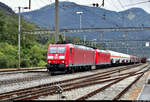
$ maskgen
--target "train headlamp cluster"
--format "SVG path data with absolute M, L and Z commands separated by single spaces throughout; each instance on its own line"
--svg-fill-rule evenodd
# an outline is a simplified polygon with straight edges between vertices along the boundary
M 48 63 L 52 63 L 52 61 L 48 61 Z M 61 61 L 61 63 L 64 63 L 64 61 Z M 54 63 L 56 62 L 54 61 L 53 61 Z
M 61 61 L 61 63 L 64 63 L 64 61 Z

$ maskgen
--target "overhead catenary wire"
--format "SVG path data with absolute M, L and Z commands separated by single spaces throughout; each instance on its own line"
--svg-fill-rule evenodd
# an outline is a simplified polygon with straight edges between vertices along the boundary
M 118 0 L 119 3 L 122 8 L 124 9 L 124 7 L 121 2 L 122 1 Z
M 150 0 L 147 1 L 139 2 L 131 4 L 125 5 L 124 6 L 126 7 L 133 6 L 141 4 L 150 2 Z
M 110 3 L 114 6 L 112 7 L 115 7 L 117 11 L 121 8 L 119 8 L 113 3 L 115 2 L 111 0 L 112 3 Z

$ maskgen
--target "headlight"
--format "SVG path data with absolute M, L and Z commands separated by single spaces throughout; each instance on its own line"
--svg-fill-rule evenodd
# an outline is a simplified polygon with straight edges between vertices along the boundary
M 47 61 L 50 63 L 51 63 L 51 61 Z
M 61 63 L 64 63 L 64 61 L 61 61 Z

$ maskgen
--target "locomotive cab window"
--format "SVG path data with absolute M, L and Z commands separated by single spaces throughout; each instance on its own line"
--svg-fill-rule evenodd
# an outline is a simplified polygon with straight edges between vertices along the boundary
M 50 47 L 49 53 L 65 53 L 66 48 L 64 47 Z
M 57 51 L 57 47 L 50 47 L 49 52 L 50 53 L 56 53 Z
M 57 49 L 57 53 L 65 53 L 65 49 L 67 48 L 64 47 L 58 47 Z

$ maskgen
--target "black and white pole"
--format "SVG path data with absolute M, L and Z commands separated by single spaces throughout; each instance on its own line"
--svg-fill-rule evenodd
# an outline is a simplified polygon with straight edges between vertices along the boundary
M 75 13 L 79 14 L 80 18 L 80 30 L 82 27 L 82 16 L 83 12 L 81 11 Z
M 62 96 L 62 93 L 63 89 L 58 85 L 56 85 L 57 91 L 58 94 L 57 99 L 60 100 Z
M 82 11 L 79 11 L 75 13 L 78 14 L 80 17 L 80 29 L 82 29 L 82 16 L 83 12 Z M 84 34 L 84 44 L 85 46 L 86 37 Z

